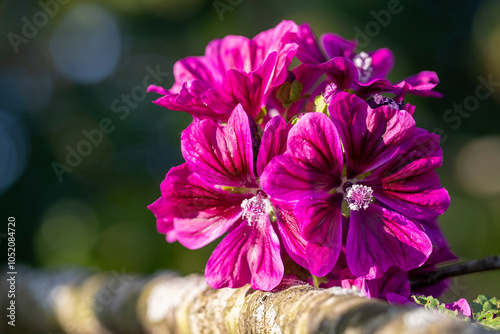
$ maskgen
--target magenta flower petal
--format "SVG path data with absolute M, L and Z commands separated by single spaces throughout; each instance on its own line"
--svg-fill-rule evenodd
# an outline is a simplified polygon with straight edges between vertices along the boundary
M 316 81 L 320 78 L 323 73 L 319 70 L 317 66 L 312 66 L 305 64 L 301 64 L 292 70 L 295 76 L 297 81 L 303 85 L 303 91 L 306 92 L 310 90 L 315 85 Z
M 228 70 L 224 78 L 222 85 L 217 89 L 211 89 L 205 92 L 202 97 L 203 102 L 212 109 L 230 115 L 233 109 L 240 103 L 244 110 L 251 116 L 255 118 L 259 113 L 262 107 L 263 93 L 262 78 L 254 72 L 248 73 L 235 70 Z
M 326 52 L 330 58 L 341 57 L 351 58 L 355 55 L 355 51 L 357 46 L 357 40 L 347 40 L 336 34 L 330 33 L 326 33 L 321 36 L 321 40 L 323 45 Z
M 351 178 L 372 170 L 387 162 L 395 153 L 401 143 L 410 136 L 415 127 L 415 122 L 412 116 L 404 110 L 399 110 L 384 106 L 372 110 L 365 101 L 357 96 L 343 92 L 333 95 L 329 110 L 332 120 L 338 130 L 343 143 L 347 161 L 347 177 Z
M 428 259 L 422 268 L 425 266 L 432 266 L 433 268 L 436 264 L 459 259 L 456 255 L 452 253 L 450 249 L 447 241 L 438 223 L 438 218 L 427 220 L 421 220 L 419 221 L 424 228 L 426 233 L 430 238 L 433 245 L 433 251 Z
M 211 120 L 207 119 L 192 123 L 181 135 L 182 152 L 191 170 L 209 182 L 223 186 L 256 188 L 257 184 L 253 172 L 253 149 L 248 117 L 242 107 L 238 105 L 229 118 L 227 126 L 223 126 Z
M 277 27 L 261 32 L 252 39 L 259 49 L 255 55 L 256 61 L 262 63 L 263 61 L 263 57 L 271 52 L 280 50 L 284 45 L 289 44 L 295 44 L 295 37 L 298 32 L 299 28 L 296 23 L 290 20 L 284 20 L 276 26 Z
M 154 92 L 158 94 L 164 95 L 169 94 L 168 90 L 160 86 L 154 85 L 149 85 L 147 89 L 147 92 Z
M 351 211 L 350 225 L 347 238 L 346 251 L 349 268 L 353 274 L 359 277 L 370 279 L 379 278 L 390 266 L 395 266 L 404 271 L 410 270 L 421 266 L 431 254 L 432 246 L 430 239 L 416 224 L 400 214 L 373 203 L 367 209 L 358 211 Z
M 297 33 L 300 28 L 292 21 L 288 21 L 284 20 L 274 28 L 263 32 L 254 37 L 253 41 L 257 46 L 255 49 L 254 62 L 260 64 L 263 68 L 266 62 L 270 60 L 271 53 L 276 53 L 276 58 L 272 61 L 273 67 L 271 71 L 265 70 L 270 75 L 267 75 L 261 71 L 257 70 L 262 76 L 267 84 L 265 89 L 277 86 L 285 82 L 287 75 L 287 70 L 298 50 L 298 46 L 295 42 Z
M 207 262 L 205 276 L 208 284 L 215 289 L 226 287 L 238 288 L 246 284 L 250 281 L 252 288 L 259 290 L 270 291 L 280 283 L 284 273 L 284 269 L 280 254 L 280 246 L 278 238 L 271 224 L 267 215 L 263 215 L 260 220 L 251 224 L 241 224 L 228 234 L 216 248 Z
M 413 89 L 422 91 L 429 90 L 433 89 L 439 83 L 439 79 L 436 73 L 432 71 L 422 71 L 412 76 L 405 78 L 403 81 L 411 85 Z
M 162 97 L 154 101 L 154 103 L 163 107 L 170 109 L 170 110 L 183 111 L 187 112 L 196 118 L 227 119 L 229 115 L 221 115 L 207 106 L 201 99 L 202 94 L 207 91 L 210 87 L 207 83 L 199 80 L 196 80 L 184 83 L 179 93 L 172 93 L 168 92 Z
M 358 78 L 358 70 L 351 60 L 347 58 L 343 57 L 337 57 L 319 65 L 318 64 L 318 69 L 323 73 L 327 75 L 329 79 L 335 83 L 340 90 L 346 90 L 352 87 L 354 83 Z
M 394 210 L 403 214 L 411 218 L 420 219 L 430 219 L 442 214 L 446 211 L 450 204 L 450 198 L 447 191 L 440 186 L 439 178 L 435 172 L 429 172 L 396 182 L 388 183 L 383 183 L 383 187 L 373 187 L 375 198 Z
M 283 21 L 275 27 L 259 34 L 252 39 L 240 36 L 228 36 L 221 40 L 214 40 L 207 47 L 205 55 L 218 65 L 219 69 L 222 73 L 232 69 L 249 73 L 254 71 L 260 75 L 263 79 L 263 90 L 279 85 L 286 80 L 287 73 L 287 69 L 296 53 L 298 46 L 294 41 L 298 28 L 294 22 L 290 21 Z M 262 70 L 261 68 L 266 62 L 271 65 L 271 69 Z
M 286 149 L 288 133 L 292 125 L 286 123 L 282 117 L 278 116 L 272 118 L 266 125 L 261 141 L 261 144 L 257 158 L 257 175 L 261 175 L 267 165 L 274 157 L 284 153 Z
M 341 211 L 342 197 L 341 193 L 334 195 L 325 195 L 312 199 L 302 199 L 296 205 L 294 211 L 298 218 L 300 227 L 305 238 L 308 242 L 306 252 L 309 269 L 313 275 L 321 277 L 330 272 L 336 263 L 340 253 L 342 244 L 342 215 Z
M 433 271 L 438 264 L 459 259 L 456 255 L 452 253 L 450 249 L 443 233 L 438 224 L 437 218 L 426 220 L 419 220 L 425 230 L 425 232 L 429 237 L 432 243 L 433 247 L 432 253 L 424 264 L 420 267 L 410 271 L 410 278 L 413 275 L 421 275 L 426 272 Z M 414 292 L 419 294 L 430 295 L 437 297 L 447 290 L 450 285 L 450 279 L 445 279 L 431 286 L 426 286 L 416 289 Z
M 392 69 L 394 64 L 394 56 L 391 50 L 384 48 L 382 48 L 370 53 L 371 59 L 372 57 L 371 66 L 372 66 L 371 79 L 386 78 Z
M 449 310 L 454 311 L 458 311 L 458 313 L 467 317 L 471 317 L 472 313 L 472 311 L 469 304 L 465 298 L 462 298 L 457 301 L 452 303 L 448 303 L 444 306 Z
M 443 153 L 439 143 L 441 138 L 438 135 L 430 133 L 423 129 L 416 128 L 414 132 L 411 134 L 412 140 L 405 141 L 399 148 L 393 159 L 378 172 L 384 178 L 384 182 L 388 183 L 393 182 L 434 170 L 442 165 L 442 161 Z
M 341 274 L 342 279 L 341 284 L 343 288 L 351 288 L 355 287 L 369 298 L 389 299 L 389 294 L 398 294 L 398 296 L 405 297 L 407 301 L 411 293 L 410 283 L 408 279 L 408 273 L 400 270 L 392 266 L 382 277 L 370 280 L 363 278 L 353 276 L 349 269 L 345 269 Z
M 205 82 L 211 86 L 218 86 L 222 80 L 222 77 L 216 67 L 216 64 L 206 57 L 188 57 L 178 61 L 174 65 L 174 75 L 176 80 L 174 85 L 170 90 L 171 93 L 178 93 L 185 82 L 199 80 Z
M 429 219 L 441 214 L 449 207 L 450 199 L 446 190 L 441 187 L 439 179 L 434 169 L 442 165 L 442 151 L 439 145 L 439 136 L 429 133 L 422 129 L 417 129 L 412 136 L 412 140 L 405 141 L 398 149 L 397 153 L 383 166 L 363 181 L 374 189 L 375 197 L 391 208 L 409 217 L 419 219 Z
M 161 185 L 162 196 L 169 205 L 165 210 L 172 209 L 167 217 L 173 220 L 173 224 L 176 236 L 181 243 L 188 248 L 195 249 L 203 247 L 223 234 L 241 219 L 241 202 L 245 199 L 250 198 L 251 194 L 233 194 L 214 187 L 190 171 L 187 163 L 180 166 L 172 168 Z M 173 209 L 171 204 L 176 205 Z
M 407 92 L 408 93 L 419 96 L 430 97 L 436 97 L 438 98 L 443 96 L 443 94 L 432 90 L 439 82 L 438 76 L 435 72 L 431 71 L 423 71 L 405 79 L 394 86 L 398 91 L 393 92 L 398 93 L 395 98 L 398 100 L 402 100 Z
M 320 49 L 315 36 L 307 22 L 299 26 L 299 30 L 297 36 L 297 43 L 299 44 L 299 48 L 297 52 L 297 57 L 303 64 L 317 65 L 326 61 L 327 60 Z
M 408 297 L 405 297 L 396 293 L 391 292 L 386 294 L 386 298 L 389 304 L 392 305 L 400 305 L 411 304 L 411 302 Z
M 295 204 L 294 202 L 289 203 L 275 200 L 272 201 L 277 219 L 277 226 L 281 237 L 283 241 L 283 244 L 288 255 L 298 264 L 305 268 L 308 268 L 306 253 L 306 249 L 307 241 L 305 241 L 301 232 L 295 215 L 293 211 Z
M 220 72 L 223 73 L 230 69 L 234 69 L 249 72 L 256 69 L 255 68 L 251 58 L 252 50 L 251 41 L 249 38 L 242 36 L 231 35 L 223 38 L 211 41 L 207 46 L 205 52 L 205 56 L 213 62 L 218 67 Z
M 311 66 L 324 65 L 336 58 L 343 58 L 349 61 L 350 65 L 346 62 L 343 67 L 338 64 L 334 64 L 335 71 L 328 74 L 329 79 L 343 90 L 352 89 L 360 96 L 366 98 L 370 97 L 377 93 L 387 92 L 396 94 L 395 100 L 401 103 L 406 93 L 422 96 L 441 97 L 441 94 L 432 90 L 439 81 L 434 72 L 425 71 L 404 80 L 395 85 L 386 79 L 394 64 L 394 57 L 391 51 L 387 49 L 381 49 L 374 51 L 356 53 L 357 42 L 346 40 L 335 34 L 323 34 L 320 44 L 308 25 L 302 24 L 297 35 L 297 43 L 299 47 L 297 57 L 302 63 Z M 322 51 L 323 46 L 326 56 Z M 323 67 L 324 72 L 328 70 Z
M 342 169 L 342 152 L 336 129 L 326 115 L 319 113 L 310 113 L 302 117 L 296 125 L 290 130 L 286 153 L 276 157 L 269 163 L 261 177 L 261 185 L 265 192 L 271 196 L 280 199 L 292 201 L 330 190 L 340 185 Z
M 210 42 L 205 51 L 205 56 L 197 57 L 188 57 L 177 62 L 174 66 L 175 83 L 169 90 L 156 86 L 152 86 L 147 90 L 161 93 L 164 97 L 154 102 L 170 109 L 188 112 L 196 118 L 203 119 L 207 118 L 226 122 L 233 108 L 240 102 L 249 114 L 255 117 L 260 111 L 273 88 L 279 86 L 286 80 L 288 67 L 297 51 L 298 46 L 295 42 L 295 36 L 298 30 L 297 25 L 291 21 L 284 21 L 276 27 L 262 33 L 251 39 L 241 36 L 230 36 Z
M 170 243 L 177 241 L 177 237 L 174 228 L 173 221 L 174 217 L 181 213 L 177 205 L 173 203 L 169 202 L 162 197 L 161 197 L 153 203 L 148 206 L 148 209 L 151 210 L 157 219 L 157 229 L 159 233 L 166 235 L 166 240 Z
M 388 79 L 382 78 L 375 78 L 371 79 L 365 83 L 359 82 L 361 81 L 356 81 L 354 88 L 358 93 L 359 95 L 364 97 L 366 96 L 368 97 L 378 93 L 401 93 L 401 88 L 395 87 Z M 396 97 L 395 100 L 399 100 Z M 402 96 L 404 97 L 404 93 Z

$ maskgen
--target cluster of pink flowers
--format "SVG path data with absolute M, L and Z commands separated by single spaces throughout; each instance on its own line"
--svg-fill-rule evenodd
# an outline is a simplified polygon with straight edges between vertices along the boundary
M 270 291 L 276 287 L 285 275 L 292 274 L 312 281 L 312 276 L 321 277 L 322 286 L 356 287 L 368 296 L 396 301 L 405 301 L 415 292 L 437 295 L 446 288 L 446 282 L 418 291 L 411 291 L 410 280 L 413 275 L 432 270 L 440 263 L 454 259 L 436 220 L 449 207 L 450 199 L 434 170 L 443 164 L 439 136 L 417 127 L 413 116 L 415 106 L 403 103 L 406 94 L 437 97 L 442 95 L 433 90 L 439 81 L 435 72 L 425 71 L 393 84 L 386 78 L 394 63 L 393 53 L 388 48 L 365 52 L 356 50 L 356 43 L 334 34 L 325 34 L 318 41 L 307 24 L 299 26 L 290 21 L 283 21 L 274 28 L 259 34 L 252 39 L 240 36 L 229 36 L 209 42 L 204 56 L 188 57 L 177 62 L 174 67 L 175 82 L 169 90 L 153 85 L 148 90 L 162 95 L 155 103 L 168 109 L 188 112 L 195 119 L 182 133 L 181 144 L 185 163 L 170 170 L 161 185 L 161 197 L 148 207 L 156 215 L 158 231 L 165 234 L 168 242 L 178 241 L 190 250 L 200 248 L 225 235 L 209 259 L 205 271 L 206 280 L 212 288 L 240 287 L 248 283 L 255 289 Z

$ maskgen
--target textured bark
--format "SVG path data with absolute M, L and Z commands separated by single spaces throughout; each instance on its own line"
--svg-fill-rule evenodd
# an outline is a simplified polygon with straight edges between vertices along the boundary
M 79 269 L 52 271 L 20 268 L 17 275 L 16 288 L 16 330 L 2 320 L 0 332 L 31 333 L 135 333 L 163 334 L 172 333 L 364 333 L 483 333 L 483 331 L 464 322 L 418 307 L 395 307 L 381 301 L 365 299 L 356 291 L 338 288 L 318 289 L 299 281 L 288 279 L 272 292 L 255 291 L 248 286 L 237 289 L 213 290 L 206 285 L 203 277 L 195 275 L 182 277 L 170 272 L 165 272 L 147 277 L 143 276 L 132 276 L 116 271 L 107 274 L 87 272 Z M 2 298 L 2 307 L 7 307 L 8 299 Z M 2 282 L 5 291 L 5 277 Z

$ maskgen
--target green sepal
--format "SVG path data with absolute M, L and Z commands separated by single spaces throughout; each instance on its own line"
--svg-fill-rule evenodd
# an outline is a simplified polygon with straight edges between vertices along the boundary
M 298 81 L 296 80 L 295 79 L 291 85 L 290 98 L 290 100 L 293 102 L 298 101 L 302 96 L 303 85 Z
M 330 115 L 328 109 L 328 104 L 326 104 L 325 100 L 323 95 L 319 95 L 315 98 L 314 103 L 315 109 L 314 107 L 315 112 L 319 112 L 324 114 L 330 117 Z

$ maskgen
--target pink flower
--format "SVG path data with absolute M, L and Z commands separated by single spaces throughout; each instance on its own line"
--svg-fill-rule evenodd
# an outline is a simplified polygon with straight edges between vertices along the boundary
M 278 232 L 284 241 L 286 249 L 290 249 L 293 257 L 301 243 L 301 235 L 293 235 L 293 229 L 285 219 L 286 205 L 281 208 L 279 203 L 271 201 L 268 195 L 261 189 L 257 178 L 270 160 L 284 151 L 289 128 L 281 117 L 274 118 L 266 125 L 257 155 L 254 161 L 253 140 L 249 119 L 242 107 L 238 105 L 231 115 L 226 126 L 220 124 L 211 119 L 197 120 L 184 131 L 181 138 L 182 151 L 187 163 L 170 170 L 161 186 L 162 197 L 149 207 L 157 217 L 159 231 L 166 234 L 169 242 L 177 240 L 189 249 L 196 249 L 204 246 L 226 233 L 228 233 L 214 251 L 207 263 L 205 275 L 209 285 L 215 288 L 230 287 L 240 287 L 249 283 L 256 289 L 269 291 L 279 284 L 283 276 L 284 268 L 280 254 L 281 248 Z M 276 210 L 277 220 L 270 220 Z
M 376 93 L 386 92 L 396 94 L 395 100 L 402 101 L 406 93 L 422 96 L 441 97 L 441 93 L 432 90 L 440 82 L 435 72 L 424 71 L 405 79 L 397 84 L 393 84 L 386 78 L 394 64 L 394 56 L 390 50 L 384 48 L 368 52 L 356 52 L 357 42 L 346 40 L 335 34 L 324 34 L 321 38 L 321 46 L 307 24 L 302 24 L 297 35 L 297 42 L 299 46 L 296 57 L 304 64 L 297 69 L 299 81 L 305 81 L 307 89 L 312 87 L 322 74 L 326 74 L 329 82 L 335 83 L 340 90 L 354 90 L 359 96 L 369 97 Z M 324 81 L 319 86 L 325 86 Z
M 307 24 L 299 26 L 290 21 L 284 21 L 250 39 L 240 36 L 227 36 L 209 43 L 203 56 L 183 58 L 174 65 L 175 82 L 169 90 L 153 85 L 148 90 L 164 95 L 154 102 L 169 109 L 189 112 L 195 119 L 181 135 L 181 151 L 187 162 L 170 170 L 161 185 L 161 197 L 148 207 L 156 215 L 158 231 L 166 236 L 168 242 L 178 241 L 189 249 L 200 248 L 222 237 L 207 263 L 205 273 L 207 282 L 214 288 L 237 287 L 250 283 L 254 289 L 270 291 L 278 285 L 286 272 L 292 268 L 292 274 L 302 273 L 292 261 L 308 270 L 313 276 L 326 276 L 328 286 L 356 287 L 368 296 L 395 301 L 409 300 L 411 277 L 434 269 L 437 264 L 454 258 L 437 223 L 437 217 L 445 212 L 450 200 L 435 171 L 443 162 L 438 136 L 416 127 L 413 115 L 415 107 L 402 102 L 406 93 L 424 96 L 441 96 L 433 90 L 438 82 L 436 74 L 427 70 L 394 85 L 386 79 L 394 64 L 393 54 L 387 48 L 365 53 L 356 51 L 356 42 L 326 33 L 319 44 Z M 444 282 L 419 290 L 439 294 L 448 284 Z M 289 68 L 295 55 L 302 63 L 293 70 Z M 381 92 L 394 94 L 393 98 L 382 96 Z
M 323 276 L 330 272 L 336 263 L 342 247 L 342 201 L 346 201 L 350 211 L 346 244 L 346 256 L 349 269 L 356 277 L 368 279 L 380 278 L 392 266 L 407 271 L 421 266 L 431 254 L 432 246 L 431 241 L 418 220 L 434 218 L 443 213 L 449 205 L 449 195 L 440 185 L 434 169 L 440 166 L 442 158 L 438 137 L 416 127 L 412 116 L 405 111 L 384 106 L 374 109 L 370 108 L 365 101 L 354 95 L 339 92 L 333 99 L 329 107 L 330 118 L 321 113 L 309 113 L 302 117 L 290 132 L 285 153 L 274 158 L 261 176 L 261 184 L 265 192 L 273 198 L 295 204 L 294 213 L 297 217 L 301 231 L 307 243 L 306 250 L 307 266 L 314 276 Z

